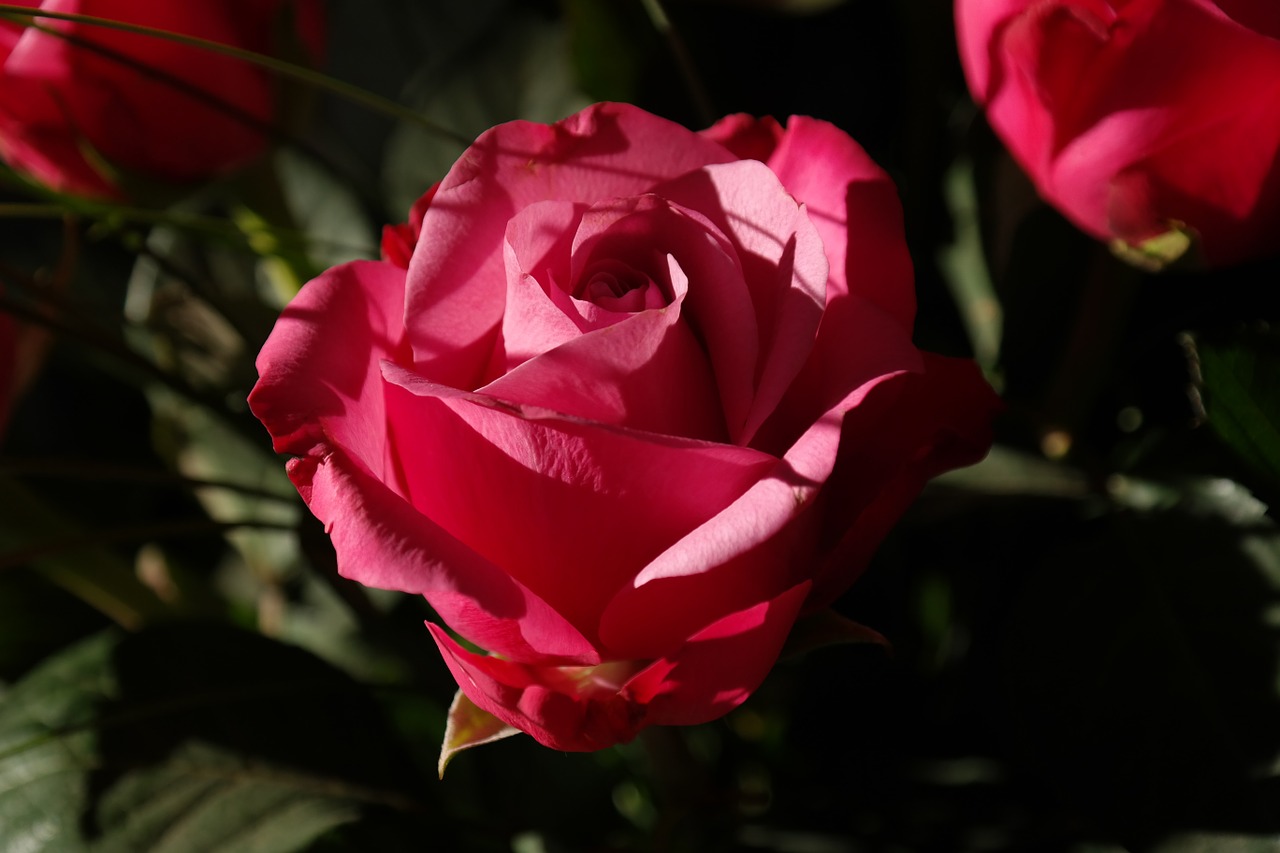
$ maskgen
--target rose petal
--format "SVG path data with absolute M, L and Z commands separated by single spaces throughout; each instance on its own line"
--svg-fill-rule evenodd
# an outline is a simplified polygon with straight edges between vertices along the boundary
M 816 522 L 805 509 L 818 493 L 836 463 L 842 416 L 834 411 L 812 425 L 783 458 L 732 503 L 658 555 L 607 603 L 601 622 L 600 639 L 617 656 L 636 658 L 660 657 L 695 629 L 756 601 L 767 599 L 796 584 L 810 568 L 805 559 L 796 560 L 795 555 L 812 554 L 816 541 Z M 864 392 L 887 377 L 877 377 Z M 656 611 L 663 614 L 661 621 L 651 618 Z
M 57 55 L 58 71 L 51 69 L 52 58 L 33 59 L 39 79 L 49 82 L 53 73 L 66 76 L 57 87 L 62 116 L 84 131 L 90 143 L 113 164 L 176 180 L 188 180 L 240 161 L 259 152 L 268 139 L 256 123 L 270 123 L 273 107 L 272 92 L 265 71 L 215 53 L 202 56 L 200 62 L 190 62 L 190 47 L 167 40 L 69 22 L 65 31 L 112 53 L 104 54 L 43 33 L 40 39 L 61 42 L 58 46 L 30 41 L 32 53 L 51 51 Z M 119 0 L 82 0 L 71 3 L 42 3 L 52 11 L 70 11 L 158 28 L 263 52 L 270 52 L 273 29 L 263 20 L 259 26 L 241 25 L 236 11 L 223 4 L 141 4 Z M 123 55 L 159 74 L 147 74 L 116 58 Z M 23 43 L 14 51 L 21 65 L 29 67 Z M 20 69 L 6 66 L 6 73 L 21 73 Z
M 913 327 L 915 308 L 913 269 L 903 233 L 901 205 L 892 179 L 844 132 L 830 123 L 795 115 L 788 122 L 785 133 L 768 164 L 791 194 L 804 205 L 822 241 L 830 269 L 826 300 L 828 305 L 850 292 L 876 303 L 907 332 Z
M 368 586 L 424 595 L 442 618 L 467 639 L 513 660 L 592 664 L 600 661 L 596 648 L 551 607 L 504 571 L 453 538 L 430 518 L 422 514 L 338 449 L 321 456 L 314 455 L 291 461 L 288 472 L 313 513 L 324 523 L 336 549 L 340 574 Z
M 492 376 L 485 376 L 505 305 L 503 239 L 508 223 L 518 211 L 540 201 L 553 200 L 590 205 L 607 198 L 632 196 L 648 191 L 653 185 L 703 165 L 733 159 L 723 147 L 673 123 L 626 104 L 597 104 L 553 126 L 514 121 L 483 133 L 446 175 L 423 221 L 421 239 L 431 250 L 416 253 L 409 269 L 407 325 L 419 369 L 436 380 L 460 387 L 476 388 Z
M 383 260 L 407 270 L 418 241 L 422 220 L 439 186 L 438 182 L 415 201 L 410 210 L 407 221 L 402 224 L 384 226 L 381 244 L 381 252 Z
M 545 746 L 564 751 L 594 751 L 630 741 L 647 723 L 643 718 L 644 709 L 627 701 L 613 685 L 597 685 L 583 668 L 561 669 L 555 667 L 526 665 L 494 657 L 475 654 L 462 648 L 438 626 L 428 622 L 428 627 L 445 661 L 463 693 L 477 706 L 506 723 L 529 734 Z
M 735 247 L 724 232 L 699 211 L 680 205 L 665 195 L 665 186 L 661 196 L 649 196 L 645 216 L 629 217 L 623 221 L 642 225 L 629 252 L 652 245 L 674 256 L 689 282 L 685 313 L 705 347 L 718 389 L 718 399 L 729 436 L 735 440 L 743 431 L 752 407 L 760 350 L 759 327 L 752 309 L 752 297 Z M 578 273 L 607 237 L 616 236 L 612 227 L 618 219 L 616 210 L 613 216 L 599 215 L 586 222 L 575 239 L 574 262 Z
M 380 361 L 396 358 L 401 346 L 405 272 L 389 263 L 358 261 L 332 268 L 307 284 L 283 311 L 256 362 L 260 379 L 249 395 L 250 408 L 272 435 L 276 452 L 304 456 L 318 446 L 341 446 L 376 475 L 387 480 L 393 467 L 389 466 Z
M 714 140 L 724 146 L 740 159 L 752 159 L 767 163 L 776 148 L 784 133 L 783 129 L 773 117 L 758 118 L 742 113 L 726 116 L 701 132 L 704 137 Z
M 817 344 L 803 370 L 789 388 L 782 402 L 757 435 L 753 446 L 780 455 L 817 419 L 835 409 L 875 378 L 903 372 L 918 372 L 922 367 L 921 352 L 913 345 L 909 330 L 902 328 L 876 304 L 853 294 L 847 294 L 829 304 L 820 326 Z
M 714 441 L 723 439 L 726 433 L 715 384 L 702 349 L 687 324 L 681 322 L 681 310 L 687 285 L 682 271 L 669 259 L 669 279 L 680 294 L 672 305 L 631 315 L 619 323 L 581 336 L 524 363 L 479 390 L 486 395 L 510 403 L 540 407 L 600 423 L 661 434 Z
M 504 250 L 507 286 L 505 310 L 502 321 L 501 352 L 494 355 L 503 362 L 493 371 L 498 375 L 534 356 L 552 349 L 581 335 L 583 330 L 576 319 L 571 297 L 563 288 L 570 280 L 569 265 L 573 237 L 584 210 L 584 206 L 562 201 L 544 201 L 533 204 L 516 214 L 507 226 Z
M 624 695 L 647 707 L 646 722 L 662 725 L 696 725 L 719 718 L 745 701 L 761 684 L 774 664 L 809 592 L 810 582 L 804 581 L 770 599 L 724 617 L 695 633 L 676 651 L 637 674 L 623 688 Z
M 972 361 L 925 354 L 922 372 L 900 375 L 878 386 L 845 415 L 839 461 L 821 499 L 827 504 L 827 525 L 820 535 L 821 540 L 838 543 L 814 577 L 814 588 L 805 609 L 807 613 L 829 605 L 857 579 L 880 543 L 930 478 L 944 471 L 976 463 L 985 456 L 992 442 L 991 421 L 1003 406 Z
M 874 305 L 848 295 L 831 308 L 843 336 L 830 336 L 810 366 L 760 436 L 762 446 L 787 448 L 778 467 L 715 517 L 655 558 L 631 587 L 619 593 L 604 613 L 601 636 L 609 648 L 632 657 L 652 656 L 692 627 L 794 584 L 813 568 L 790 555 L 815 553 L 821 533 L 818 514 L 805 510 L 818 496 L 837 463 L 843 421 L 869 399 L 875 404 L 902 374 L 921 372 L 925 363 L 905 332 Z M 856 508 L 842 507 L 832 515 L 831 524 L 850 524 L 856 517 Z M 665 618 L 657 625 L 645 615 L 660 606 Z M 983 385 L 983 405 L 976 408 L 986 414 L 990 391 Z M 811 407 L 821 399 L 826 408 L 816 414 Z M 865 490 L 873 492 L 876 484 L 869 478 Z
M 596 750 L 632 740 L 641 730 L 653 724 L 688 725 L 714 720 L 741 704 L 762 682 L 778 655 L 808 590 L 807 581 L 773 598 L 726 617 L 692 635 L 671 656 L 655 662 L 621 684 L 619 679 L 635 666 L 625 662 L 588 669 L 529 666 L 465 651 L 437 626 L 428 624 L 445 661 L 463 691 L 474 704 L 552 748 L 570 751 Z
M 819 235 L 807 215 L 765 165 L 751 159 L 696 170 L 654 190 L 663 197 L 704 214 L 733 242 L 749 292 L 759 337 L 759 360 L 754 370 L 755 392 L 744 422 L 729 423 L 731 440 L 746 444 L 771 413 L 810 354 L 826 299 L 828 266 Z M 717 291 L 693 289 L 690 296 L 690 313 L 706 337 L 714 360 L 722 352 L 737 353 L 739 348 L 720 344 L 731 339 L 733 321 L 723 317 L 725 302 Z
M 987 39 L 996 29 L 1026 6 L 1027 0 L 979 0 L 975 2 L 957 1 L 954 7 L 957 43 L 963 69 L 970 91 L 979 104 L 989 104 L 996 95 L 998 90 L 993 81 L 993 72 L 990 65 L 990 49 Z M 994 73 L 1001 74 L 998 68 Z
M 443 528 L 506 571 L 567 618 L 588 638 L 595 638 L 604 604 L 632 580 L 662 549 L 722 511 L 776 463 L 774 458 L 747 448 L 611 428 L 547 410 L 520 406 L 438 385 L 387 364 L 387 375 L 393 434 L 413 505 Z
M 391 264 L 360 261 L 334 268 L 305 286 L 285 310 L 258 358 L 259 381 L 249 397 L 251 409 L 270 430 L 277 451 L 301 456 L 290 463 L 289 473 L 312 512 L 326 525 L 338 553 L 339 572 L 367 585 L 427 595 L 442 617 L 471 640 L 515 659 L 562 658 L 567 661 L 595 662 L 595 649 L 542 601 L 498 569 L 456 541 L 403 500 L 397 455 L 388 442 L 387 410 L 380 360 L 395 356 L 403 301 L 404 272 Z M 334 341 L 363 341 L 370 351 L 355 354 Z

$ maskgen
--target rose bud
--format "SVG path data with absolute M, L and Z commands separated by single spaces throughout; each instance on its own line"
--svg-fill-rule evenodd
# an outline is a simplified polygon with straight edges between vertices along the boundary
M 647 726 L 697 724 L 717 718 L 743 702 L 767 676 L 797 618 L 828 606 L 858 577 L 876 545 L 930 476 L 984 456 L 997 400 L 973 363 L 922 353 L 913 344 L 914 280 L 894 185 L 853 140 L 829 123 L 796 116 L 785 125 L 736 115 L 699 134 L 625 104 L 599 104 L 551 126 L 517 121 L 484 132 L 418 205 L 411 226 L 387 230 L 384 261 L 340 265 L 307 284 L 284 312 L 261 353 L 250 404 L 289 461 L 288 474 L 333 539 L 341 574 L 367 585 L 425 595 L 443 623 L 428 627 L 463 693 L 474 705 L 557 750 L 594 750 L 629 740 Z
M 125 194 L 120 185 L 129 178 L 183 184 L 207 179 L 244 165 L 261 154 L 270 140 L 275 111 L 275 81 L 270 73 L 250 63 L 157 36 L 133 33 L 85 22 L 34 16 L 22 24 L 13 16 L 0 22 L 0 157 L 15 169 L 59 191 L 93 197 L 118 198 Z M 286 44 L 301 42 L 314 58 L 323 48 L 322 8 L 318 0 L 201 0 L 197 2 L 144 2 L 140 0 L 18 0 L 18 4 L 45 12 L 84 15 L 154 28 L 265 54 L 281 53 Z
M 956 0 L 955 13 L 960 55 L 970 89 L 993 127 L 1042 195 L 1080 228 L 1125 252 L 1172 230 L 1197 234 L 1204 261 L 1224 265 L 1275 252 L 1280 212 L 1280 5 L 1271 0 Z

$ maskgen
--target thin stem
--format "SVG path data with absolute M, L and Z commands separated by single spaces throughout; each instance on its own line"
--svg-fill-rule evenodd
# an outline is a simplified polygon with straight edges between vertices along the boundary
M 8 4 L 0 4 L 0 13 L 3 17 L 44 18 L 69 21 L 163 39 L 231 57 L 269 70 L 277 74 L 328 92 L 385 115 L 416 124 L 433 133 L 456 142 L 466 148 L 471 140 L 451 130 L 439 126 L 422 115 L 391 100 L 308 68 L 244 49 L 209 40 L 150 27 L 100 17 L 69 13 L 57 13 Z M 53 35 L 66 35 L 51 31 Z
M 717 118 L 717 114 L 685 43 L 671 22 L 660 0 L 640 0 L 656 30 L 665 38 L 684 79 L 695 107 L 705 125 L 710 126 Z

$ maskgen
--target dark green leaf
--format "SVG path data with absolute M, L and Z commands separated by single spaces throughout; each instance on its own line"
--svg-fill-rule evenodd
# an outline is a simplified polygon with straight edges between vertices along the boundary
M 1241 489 L 1223 489 L 1221 480 L 1184 488 L 1197 499 L 1171 509 L 1147 513 L 1119 512 L 1078 525 L 1044 544 L 1044 556 L 1026 569 L 1029 580 L 1007 638 L 1006 689 L 1010 697 L 1007 727 L 1018 756 L 1064 799 L 1132 839 L 1154 839 L 1170 831 L 1211 824 L 1236 828 L 1265 827 L 1279 808 L 1271 766 L 1280 750 L 1280 701 L 1275 680 L 1280 643 L 1273 616 L 1280 601 L 1280 532 Z
M 516 5 L 494 19 L 476 39 L 472 50 L 445 68 L 427 62 L 407 90 L 405 98 L 430 119 L 470 139 L 497 124 L 519 118 L 543 122 L 556 121 L 584 107 L 588 101 L 575 87 L 565 54 L 566 34 L 563 27 Z M 421 126 L 404 123 L 397 127 L 388 143 L 384 168 L 384 181 L 390 205 L 403 216 L 422 193 L 445 174 L 464 149 L 455 142 L 424 130 Z
M 1280 335 L 1248 335 L 1228 344 L 1199 343 L 1198 350 L 1204 407 L 1213 430 L 1253 468 L 1273 484 L 1280 484 Z
M 0 707 L 0 848 L 32 851 L 190 853 L 197 851 L 273 853 L 300 849 L 333 827 L 359 819 L 367 809 L 417 812 L 416 779 L 400 761 L 400 746 L 391 739 L 374 704 L 357 684 L 307 653 L 251 634 L 218 627 L 175 626 L 151 629 L 136 635 L 102 634 L 51 659 L 14 687 Z

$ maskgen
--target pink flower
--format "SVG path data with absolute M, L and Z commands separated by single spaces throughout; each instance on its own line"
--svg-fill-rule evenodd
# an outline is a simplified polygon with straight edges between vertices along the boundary
M 1198 232 L 1207 261 L 1224 264 L 1275 251 L 1280 212 L 1280 5 L 1272 0 L 958 0 L 955 7 L 960 53 L 971 91 L 986 110 L 989 121 L 1046 199 L 1082 228 L 1097 237 L 1133 245 L 1183 224 Z
M 491 654 L 469 652 L 441 625 L 428 626 L 462 690 L 477 706 L 559 750 L 591 750 L 626 741 L 651 724 L 694 724 L 714 719 L 741 703 L 769 672 L 796 617 L 829 604 L 858 576 L 870 553 L 929 476 L 984 455 L 996 400 L 972 363 L 920 353 L 912 343 L 913 285 L 896 193 L 889 179 L 845 133 L 826 123 L 796 116 L 785 127 L 734 115 L 700 135 L 633 107 L 602 103 L 552 126 L 513 121 L 482 134 L 420 205 L 417 227 L 387 230 L 387 261 L 341 265 L 309 283 L 285 311 L 260 356 L 251 408 L 268 427 L 302 496 L 331 534 L 342 574 L 368 585 L 425 595 L 447 627 Z
M 275 113 L 274 81 L 268 72 L 245 62 L 167 40 L 90 24 L 32 17 L 32 27 L 0 20 L 0 159 L 57 190 L 97 197 L 119 197 L 114 171 L 162 181 L 189 182 L 208 178 L 249 162 L 265 148 Z M 18 0 L 18 4 L 46 12 L 86 15 L 151 27 L 269 54 L 284 46 L 287 23 L 295 19 L 299 31 L 290 37 L 319 52 L 323 39 L 319 0 L 201 0 L 197 2 L 147 2 L 143 0 Z M 41 31 L 38 27 L 57 30 L 61 35 Z

